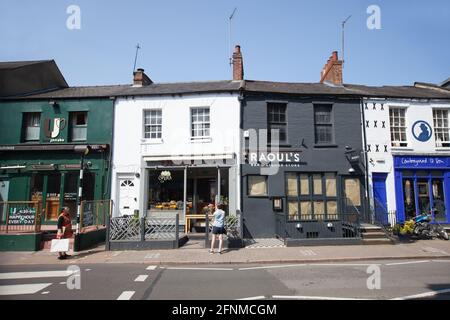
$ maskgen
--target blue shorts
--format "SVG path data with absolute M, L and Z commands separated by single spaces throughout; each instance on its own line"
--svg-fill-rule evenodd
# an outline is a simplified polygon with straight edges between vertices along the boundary
M 226 234 L 226 231 L 224 227 L 219 227 L 213 226 L 212 231 L 213 234 Z

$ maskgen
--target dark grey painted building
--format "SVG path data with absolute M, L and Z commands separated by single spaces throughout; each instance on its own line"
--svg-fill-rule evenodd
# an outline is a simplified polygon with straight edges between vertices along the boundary
M 349 94 L 346 88 L 321 84 L 295 84 L 246 81 L 245 91 L 242 103 L 242 127 L 244 131 L 246 161 L 242 166 L 242 209 L 245 221 L 245 238 L 266 238 L 278 236 L 285 239 L 357 238 L 357 220 L 365 216 L 365 190 L 363 140 L 361 121 L 361 100 L 355 93 Z M 265 139 L 265 130 L 278 129 L 280 144 L 279 151 L 271 152 L 270 145 Z M 258 139 L 258 149 L 251 143 Z M 269 146 L 267 152 L 260 149 Z

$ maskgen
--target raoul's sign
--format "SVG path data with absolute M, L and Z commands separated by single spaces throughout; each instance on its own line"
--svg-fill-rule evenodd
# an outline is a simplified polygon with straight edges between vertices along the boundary
M 249 152 L 247 155 L 247 163 L 254 166 L 267 165 L 274 166 L 272 165 L 287 166 L 294 166 L 307 165 L 301 158 L 301 153 L 297 152 Z
M 8 221 L 8 225 L 19 225 L 24 226 L 33 225 L 35 224 L 36 214 L 36 208 L 24 206 L 11 206 L 9 209 Z
M 66 120 L 63 118 L 56 118 L 52 119 L 45 119 L 44 124 L 44 133 L 46 137 L 50 139 L 50 142 L 64 142 L 64 138 L 61 138 L 60 135 L 66 126 Z

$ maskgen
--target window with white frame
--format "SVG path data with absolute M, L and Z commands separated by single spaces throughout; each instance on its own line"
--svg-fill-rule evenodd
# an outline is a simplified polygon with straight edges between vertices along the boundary
M 145 110 L 144 113 L 144 135 L 145 139 L 161 139 L 162 137 L 162 110 L 160 109 L 153 109 L 151 110 Z
M 73 112 L 70 114 L 71 120 L 71 140 L 74 141 L 86 141 L 87 139 L 87 112 Z
M 210 137 L 210 112 L 209 108 L 191 108 L 191 139 L 202 139 Z
M 25 113 L 23 119 L 23 123 L 24 133 L 23 137 L 25 141 L 37 141 L 39 140 L 40 128 L 40 117 L 41 117 L 40 113 L 36 113 L 35 112 L 31 113 Z
M 399 108 L 389 108 L 390 120 L 391 143 L 393 147 L 407 147 L 408 143 L 407 144 L 406 127 L 406 118 L 405 120 L 406 108 Z
M 450 147 L 450 131 L 448 117 L 448 110 L 444 109 L 433 109 L 433 118 L 435 135 L 436 147 Z

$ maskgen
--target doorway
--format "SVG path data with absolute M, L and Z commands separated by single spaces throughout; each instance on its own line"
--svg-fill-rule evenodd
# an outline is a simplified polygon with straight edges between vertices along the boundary
M 136 199 L 136 195 L 134 179 L 130 178 L 118 178 L 119 192 L 119 212 L 120 216 L 130 215 L 134 214 Z
M 383 173 L 373 173 L 372 177 L 373 185 L 373 192 L 374 206 L 375 220 L 384 224 L 388 223 L 387 197 L 386 188 L 386 182 L 387 174 Z

